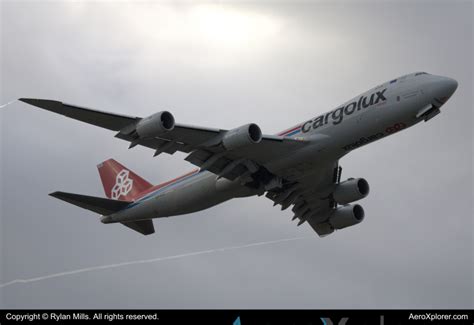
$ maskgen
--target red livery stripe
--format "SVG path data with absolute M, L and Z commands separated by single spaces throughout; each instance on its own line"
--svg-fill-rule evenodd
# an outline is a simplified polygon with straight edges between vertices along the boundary
M 198 172 L 199 172 L 199 169 L 198 168 L 193 170 L 192 171 L 164 183 L 159 184 L 152 187 L 140 193 L 139 194 L 137 198 L 137 199 L 142 197 L 152 192 L 161 188 L 172 184 L 182 179 Z
M 278 133 L 279 136 L 282 136 L 292 132 L 293 131 L 297 130 L 297 129 L 301 128 L 301 125 L 299 125 L 297 126 L 292 128 L 288 130 Z

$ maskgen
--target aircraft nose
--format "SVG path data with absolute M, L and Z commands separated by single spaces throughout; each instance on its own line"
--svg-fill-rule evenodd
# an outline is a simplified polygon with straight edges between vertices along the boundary
M 449 97 L 455 92 L 458 86 L 458 82 L 454 79 L 446 77 L 445 77 L 443 82 L 444 86 L 443 85 L 444 91 L 448 96 Z
M 435 82 L 433 91 L 433 95 L 436 101 L 441 105 L 445 103 L 452 95 L 456 90 L 458 86 L 458 82 L 454 79 L 446 77 L 439 77 L 439 79 Z

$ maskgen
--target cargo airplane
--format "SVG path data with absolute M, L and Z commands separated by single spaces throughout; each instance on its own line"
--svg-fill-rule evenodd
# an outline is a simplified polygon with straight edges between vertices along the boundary
M 56 191 L 49 195 L 100 214 L 102 223 L 120 223 L 145 235 L 155 233 L 152 219 L 187 214 L 206 209 L 233 198 L 264 195 L 284 210 L 292 206 L 293 220 L 298 219 L 298 225 L 307 222 L 319 236 L 326 236 L 337 230 L 359 224 L 364 218 L 364 209 L 358 204 L 351 204 L 369 195 L 369 184 L 364 178 L 350 178 L 341 182 L 341 169 L 339 159 L 355 149 L 395 133 L 423 121 L 427 121 L 440 113 L 440 109 L 457 89 L 457 82 L 452 79 L 423 72 L 416 72 L 385 82 L 350 100 L 329 112 L 308 120 L 275 135 L 262 134 L 260 127 L 255 122 L 229 130 L 178 124 L 170 112 L 162 111 L 144 118 L 114 114 L 46 99 L 20 98 L 22 102 L 84 122 L 115 131 L 115 137 L 130 142 L 129 149 L 139 145 L 153 149 L 155 156 L 162 153 L 173 154 L 178 151 L 188 154 L 185 159 L 199 168 L 163 184 L 153 185 L 113 159 L 107 160 L 97 166 L 107 198 L 103 198 Z

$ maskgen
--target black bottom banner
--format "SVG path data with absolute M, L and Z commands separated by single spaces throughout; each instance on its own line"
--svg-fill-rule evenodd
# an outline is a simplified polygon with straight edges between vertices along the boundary
M 258 324 L 266 325 L 281 324 L 296 325 L 300 324 L 308 325 L 312 324 L 329 325 L 374 324 L 380 325 L 403 324 L 467 324 L 472 325 L 474 321 L 472 310 L 0 310 L 0 324 L 51 323 L 117 323 L 133 321 L 158 324 L 210 324 L 233 325 L 249 325 Z

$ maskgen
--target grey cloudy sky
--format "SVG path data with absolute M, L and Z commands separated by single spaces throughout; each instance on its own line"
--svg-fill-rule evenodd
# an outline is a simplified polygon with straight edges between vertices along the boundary
M 434 120 L 357 150 L 342 159 L 343 177 L 365 177 L 371 185 L 371 195 L 361 202 L 367 213 L 363 223 L 320 240 L 307 225 L 299 227 L 290 222 L 291 212 L 272 208 L 272 202 L 261 197 L 234 200 L 202 212 L 155 221 L 156 235 L 144 237 L 120 225 L 102 225 L 96 216 L 46 195 L 57 190 L 104 196 L 95 164 L 113 157 L 155 184 L 192 169 L 181 154 L 152 158 L 153 151 L 142 148 L 127 149 L 128 144 L 114 138 L 110 132 L 15 102 L 0 112 L 1 130 L 1 236 L 0 283 L 82 268 L 302 236 L 307 239 L 250 247 L 147 264 L 131 265 L 0 288 L 0 308 L 405 308 L 473 308 L 473 139 L 472 134 L 473 46 L 473 3 L 468 1 L 413 2 L 256 3 L 250 2 L 193 4 L 104 2 L 1 2 L 1 103 L 20 97 L 49 98 L 124 114 L 145 116 L 167 108 L 180 123 L 229 128 L 256 121 L 265 133 L 274 133 L 324 112 L 379 83 L 410 72 L 423 71 L 455 78 L 459 83 L 459 89 Z

